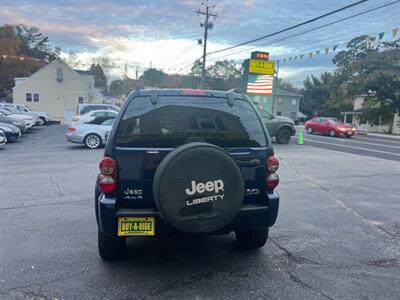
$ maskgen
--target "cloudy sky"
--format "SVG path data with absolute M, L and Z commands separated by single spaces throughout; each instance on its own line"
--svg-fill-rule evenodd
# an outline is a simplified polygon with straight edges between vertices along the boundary
M 197 44 L 197 39 L 202 38 L 203 28 L 199 25 L 205 18 L 194 13 L 198 9 L 204 10 L 203 0 L 91 0 L 0 0 L 0 25 L 21 23 L 31 26 L 36 26 L 49 37 L 52 45 L 61 47 L 64 53 L 75 52 L 84 64 L 81 68 L 86 68 L 93 58 L 107 56 L 115 62 L 116 66 L 110 74 L 114 79 L 123 73 L 125 62 L 128 66 L 128 76 L 133 77 L 136 66 L 142 71 L 151 65 L 168 73 L 187 73 L 194 60 L 202 55 L 202 47 Z M 335 67 L 331 62 L 334 53 L 325 54 L 325 48 L 338 45 L 338 51 L 350 38 L 363 34 L 376 36 L 381 32 L 386 32 L 383 39 L 393 39 L 392 29 L 400 27 L 400 1 L 390 0 L 369 0 L 361 4 L 317 21 L 254 43 L 223 52 L 208 55 L 208 63 L 227 58 L 239 62 L 249 56 L 253 50 L 269 51 L 273 60 L 287 58 L 286 63 L 280 63 L 280 75 L 300 86 L 305 76 L 331 70 Z M 218 17 L 211 19 L 214 25 L 209 37 L 208 52 L 219 50 L 255 38 L 266 35 L 305 21 L 357 1 L 352 0 L 209 0 L 209 5 L 216 5 L 212 10 Z M 315 28 L 347 17 L 351 18 L 319 29 Z M 321 49 L 321 54 L 310 59 L 308 53 Z M 303 60 L 288 61 L 289 57 L 298 56 L 304 54 Z M 355 17 L 350 16 L 369 10 L 374 10 Z M 385 4 L 391 5 L 378 9 L 374 9 Z

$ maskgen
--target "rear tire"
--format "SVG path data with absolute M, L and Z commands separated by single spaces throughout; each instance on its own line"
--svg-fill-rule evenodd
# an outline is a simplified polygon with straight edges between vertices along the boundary
M 331 130 L 330 129 L 329 134 L 331 137 L 335 137 L 336 135 L 336 134 L 335 130 Z
M 235 231 L 236 236 L 238 245 L 240 249 L 247 250 L 254 250 L 260 248 L 264 246 L 268 238 L 269 228 L 264 228 L 262 229 L 255 229 L 244 231 Z
M 279 130 L 276 136 L 276 141 L 280 144 L 288 144 L 290 141 L 291 135 L 291 131 L 287 128 L 283 128 Z
M 99 135 L 95 134 L 89 134 L 85 137 L 84 141 L 84 145 L 88 148 L 91 149 L 95 149 L 99 148 L 102 144 L 102 141 Z
M 109 261 L 116 260 L 122 258 L 122 253 L 126 246 L 126 239 L 122 237 L 114 236 L 110 236 L 103 233 L 99 230 L 98 231 L 98 249 L 100 257 L 105 260 Z
M 39 126 L 43 126 L 46 125 L 46 121 L 43 117 L 39 117 Z

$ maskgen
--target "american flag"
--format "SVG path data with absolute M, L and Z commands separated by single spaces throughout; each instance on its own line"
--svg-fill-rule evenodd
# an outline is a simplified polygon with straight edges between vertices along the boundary
M 247 90 L 247 94 L 268 95 L 272 95 L 273 80 L 273 76 L 271 75 L 249 75 L 248 78 Z

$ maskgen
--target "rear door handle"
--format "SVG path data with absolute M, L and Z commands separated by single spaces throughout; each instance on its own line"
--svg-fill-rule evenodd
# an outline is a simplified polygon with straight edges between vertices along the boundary
M 236 160 L 237 164 L 242 167 L 249 167 L 256 166 L 260 164 L 260 160 L 258 159 L 251 159 L 249 160 Z

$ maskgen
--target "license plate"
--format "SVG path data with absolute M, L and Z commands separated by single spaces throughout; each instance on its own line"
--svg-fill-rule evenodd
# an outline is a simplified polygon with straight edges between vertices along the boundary
M 155 221 L 154 217 L 118 217 L 118 236 L 155 236 Z

